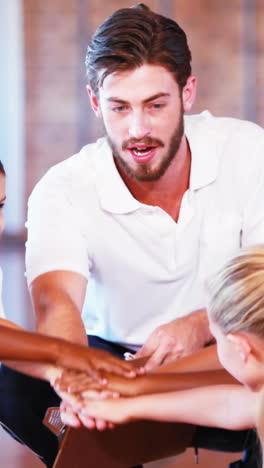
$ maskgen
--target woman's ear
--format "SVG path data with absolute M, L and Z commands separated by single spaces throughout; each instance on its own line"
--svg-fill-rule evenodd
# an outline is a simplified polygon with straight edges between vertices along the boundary
M 234 334 L 228 334 L 227 336 L 227 340 L 233 344 L 235 349 L 244 363 L 246 363 L 252 351 L 252 347 L 250 342 L 246 336 L 238 333 Z
M 182 98 L 183 108 L 185 112 L 186 112 L 190 111 L 194 102 L 196 95 L 197 80 L 195 76 L 191 75 L 192 76 L 189 76 L 185 85 L 183 89 L 182 90 Z
M 87 85 L 86 87 L 88 95 L 90 100 L 91 106 L 96 116 L 100 118 L 102 116 L 100 106 L 99 99 L 94 92 L 91 87 L 92 86 Z

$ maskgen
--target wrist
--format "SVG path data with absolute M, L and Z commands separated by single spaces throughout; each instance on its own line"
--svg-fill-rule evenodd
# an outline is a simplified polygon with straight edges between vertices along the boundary
M 137 396 L 146 394 L 151 392 L 151 388 L 149 388 L 149 384 L 150 380 L 148 375 L 143 375 L 136 378 L 134 383 L 135 383 L 134 387 L 133 396 Z
M 129 405 L 126 404 L 126 410 L 127 422 L 138 421 L 136 420 L 143 419 L 141 418 L 145 415 L 142 415 L 142 407 L 141 400 L 145 397 L 139 396 L 134 396 L 136 397 L 132 397 L 129 402 Z M 143 407 L 144 409 L 144 404 Z
M 53 365 L 46 365 L 42 367 L 44 368 L 43 369 L 42 376 L 43 374 L 43 379 L 49 381 L 52 386 L 53 384 L 56 379 L 57 378 L 61 376 L 62 370 L 62 369 Z

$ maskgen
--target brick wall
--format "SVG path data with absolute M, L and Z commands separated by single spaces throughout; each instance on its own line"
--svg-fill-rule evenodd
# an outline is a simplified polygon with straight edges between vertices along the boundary
M 44 0 L 24 0 L 25 30 L 26 112 L 27 196 L 40 176 L 52 165 L 79 150 L 82 145 L 93 140 L 102 133 L 102 129 L 90 110 L 85 88 L 86 84 L 84 62 L 86 48 L 90 35 L 103 20 L 116 9 L 137 3 L 129 0 Z M 244 5 L 254 5 L 254 1 L 240 0 L 174 0 L 163 2 L 159 0 L 146 0 L 147 4 L 157 11 L 164 11 L 165 6 L 186 31 L 193 54 L 193 71 L 198 77 L 198 94 L 194 113 L 207 108 L 217 115 L 224 115 L 255 120 L 260 124 L 264 124 L 264 100 L 257 98 L 249 89 L 256 80 L 258 93 L 264 80 L 264 31 L 264 8 L 262 0 L 256 0 L 257 16 L 255 29 L 249 28 L 249 33 L 245 34 L 245 28 L 248 24 L 247 18 L 251 14 Z M 256 57 L 255 68 L 246 69 L 252 57 Z

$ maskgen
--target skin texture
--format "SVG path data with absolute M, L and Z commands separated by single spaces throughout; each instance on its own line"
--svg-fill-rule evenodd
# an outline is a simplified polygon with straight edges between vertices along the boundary
M 67 390 L 62 408 L 62 420 L 71 422 L 76 428 L 81 424 L 93 429 L 93 421 L 108 420 L 108 428 L 115 424 L 119 424 L 142 419 L 165 421 L 177 421 L 236 430 L 250 428 L 256 425 L 258 401 L 259 397 L 257 392 L 249 391 L 256 388 L 256 382 L 263 382 L 264 365 L 263 344 L 258 338 L 249 334 L 243 337 L 247 342 L 248 353 L 246 359 L 241 350 L 240 335 L 235 334 L 235 341 L 231 341 L 231 348 L 228 338 L 220 335 L 220 328 L 211 325 L 211 329 L 216 333 L 217 344 L 220 344 L 219 350 L 220 358 L 225 361 L 241 362 L 235 369 L 234 373 L 246 386 L 240 384 L 216 362 L 218 369 L 213 370 L 216 346 L 201 351 L 194 357 L 190 356 L 185 359 L 185 371 L 180 373 L 175 372 L 153 373 L 140 377 L 128 383 L 127 379 L 121 377 L 107 376 L 108 383 L 105 389 L 98 385 L 84 375 L 79 374 L 77 378 L 73 375 L 62 376 L 56 380 L 55 384 L 62 393 Z M 180 367 L 181 360 L 163 367 L 165 370 Z M 207 363 L 210 370 L 199 372 L 199 362 Z M 256 348 L 261 351 L 256 354 Z
M 101 350 L 88 349 L 85 341 L 85 346 L 73 344 L 64 340 L 52 337 L 26 332 L 16 325 L 9 321 L 4 319 L 0 319 L 0 359 L 13 368 L 19 371 L 41 378 L 52 380 L 60 371 L 61 367 L 87 372 L 91 378 L 103 384 L 107 381 L 103 378 L 101 372 L 102 370 L 132 377 L 136 375 L 136 371 L 132 369 L 131 364 L 115 357 L 108 353 Z M 4 214 L 3 210 L 6 197 L 5 177 L 1 172 L 0 177 L 0 233 L 4 227 Z M 75 297 L 73 296 L 71 300 L 74 304 Z
M 196 387 L 227 383 L 236 383 L 235 379 L 223 369 L 219 370 L 190 373 L 163 373 L 161 374 L 153 373 L 146 375 L 140 376 L 132 381 L 122 376 L 110 374 L 104 374 L 107 382 L 104 388 L 85 373 L 67 372 L 64 376 L 63 372 L 53 385 L 60 391 L 68 392 L 76 395 L 81 394 L 83 398 L 94 393 L 89 392 L 98 391 L 98 393 L 105 390 L 125 396 L 135 396 L 143 394 L 166 392 L 174 390 L 178 390 Z
M 125 362 L 112 356 L 101 350 L 90 349 L 84 346 L 80 346 L 72 344 L 64 340 L 53 338 L 43 335 L 27 332 L 16 326 L 7 320 L 0 319 L 0 353 L 1 359 L 5 364 L 17 370 L 34 376 L 40 378 L 45 378 L 49 380 L 61 372 L 60 368 L 73 369 L 87 373 L 93 381 L 94 379 L 104 385 L 106 380 L 102 373 L 104 369 L 121 375 L 134 376 L 135 374 Z M 51 363 L 58 371 L 49 366 L 40 363 Z M 12 361 L 30 361 L 26 363 L 24 362 L 10 362 Z
M 247 332 L 224 335 L 216 324 L 210 321 L 210 327 L 215 336 L 217 344 L 202 350 L 195 355 L 187 357 L 164 366 L 159 369 L 159 373 L 151 373 L 129 382 L 121 377 L 107 376 L 107 385 L 104 390 L 85 375 L 63 375 L 55 381 L 55 388 L 62 393 L 66 391 L 62 413 L 63 420 L 69 420 L 76 428 L 81 424 L 93 429 L 93 421 L 101 421 L 102 417 L 108 420 L 108 428 L 115 424 L 125 423 L 139 419 L 147 419 L 165 421 L 178 421 L 195 424 L 219 427 L 236 430 L 254 427 L 256 423 L 259 396 L 257 390 L 261 389 L 264 381 L 264 352 L 262 340 L 255 335 Z M 222 368 L 219 360 L 235 375 L 233 376 Z M 216 348 L 220 359 L 216 359 Z M 244 386 L 238 383 L 236 379 L 242 382 Z
M 93 399 L 117 398 L 121 395 L 127 397 L 133 397 L 146 394 L 152 395 L 161 392 L 170 392 L 174 390 L 181 390 L 196 387 L 220 384 L 233 384 L 237 381 L 223 369 L 217 358 L 215 344 L 193 355 L 177 360 L 170 364 L 159 367 L 156 371 L 129 381 L 119 376 L 109 375 L 106 376 L 107 384 L 103 387 L 94 382 L 87 375 L 74 372 L 60 375 L 54 382 L 54 387 L 64 401 L 61 407 L 61 415 L 64 422 L 78 428 L 83 425 L 90 429 L 96 428 L 102 430 L 112 427 L 113 422 L 95 418 L 89 417 L 87 412 L 83 413 L 83 408 Z M 137 365 L 141 366 L 144 362 L 143 358 L 132 361 L 135 366 Z
M 190 390 L 147 395 L 130 398 L 87 400 L 86 405 L 80 412 L 82 415 L 82 421 L 85 421 L 85 416 L 98 418 L 103 417 L 115 423 L 125 423 L 140 419 L 144 419 L 175 422 L 177 421 L 236 430 L 254 427 L 256 418 L 256 411 L 257 399 L 255 394 L 238 385 L 219 385 L 215 386 L 197 388 Z

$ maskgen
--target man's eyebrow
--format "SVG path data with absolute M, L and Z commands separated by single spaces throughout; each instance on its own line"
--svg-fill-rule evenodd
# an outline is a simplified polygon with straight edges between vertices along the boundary
M 157 99 L 161 97 L 167 97 L 171 95 L 168 93 L 158 93 L 154 95 L 153 95 L 148 98 L 146 98 L 143 102 L 143 103 L 147 103 Z M 117 97 L 110 97 L 106 100 L 109 102 L 113 102 L 121 104 L 125 104 L 128 105 L 129 103 L 128 101 L 121 99 Z
M 111 97 L 107 98 L 108 103 L 109 102 L 113 102 L 123 104 L 129 104 L 128 101 L 123 100 L 117 97 Z
M 3 203 L 6 199 L 6 195 L 4 198 L 0 199 L 0 203 Z
M 168 93 L 158 93 L 148 98 L 143 101 L 144 103 L 148 103 L 149 102 L 157 99 L 161 97 L 168 97 L 171 95 Z

